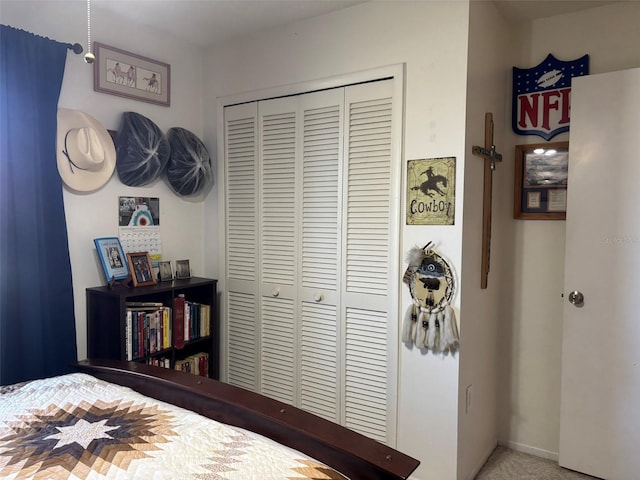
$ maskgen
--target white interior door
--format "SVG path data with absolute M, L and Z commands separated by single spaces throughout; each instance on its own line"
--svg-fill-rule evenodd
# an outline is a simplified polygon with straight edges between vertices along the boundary
M 638 478 L 640 467 L 640 324 L 640 157 L 637 138 L 640 133 L 640 68 L 574 79 L 572 91 L 571 133 L 569 155 L 569 175 L 564 292 L 565 297 L 562 352 L 561 409 L 559 463 L 565 467 L 610 480 L 630 480 Z M 585 297 L 581 308 L 570 303 L 569 296 L 575 290 Z

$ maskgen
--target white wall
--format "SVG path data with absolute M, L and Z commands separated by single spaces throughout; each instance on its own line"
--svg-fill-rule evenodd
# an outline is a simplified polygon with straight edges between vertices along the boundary
M 516 448 L 543 456 L 557 459 L 560 409 L 560 368 L 563 276 L 565 240 L 565 221 L 549 221 L 510 220 L 514 223 L 513 268 L 505 280 L 503 296 L 508 299 L 510 311 L 506 311 L 501 329 L 499 363 L 501 379 L 499 431 L 500 442 Z M 526 68 L 535 66 L 550 53 L 562 60 L 572 60 L 588 53 L 590 57 L 590 72 L 594 74 L 640 66 L 640 2 L 621 2 L 576 13 L 561 15 L 535 21 L 529 25 L 513 26 L 520 49 L 515 66 Z M 516 144 L 539 143 L 544 140 L 539 137 L 513 136 L 509 123 L 506 130 Z M 569 133 L 555 136 L 551 141 L 569 140 Z
M 513 147 L 503 133 L 509 120 L 505 103 L 507 96 L 507 74 L 513 61 L 514 51 L 507 24 L 491 2 L 472 1 L 470 5 L 466 131 L 465 193 L 462 247 L 462 302 L 460 315 L 463 320 L 461 337 L 458 417 L 459 427 L 458 462 L 459 478 L 471 478 L 468 473 L 475 474 L 495 447 L 497 440 L 497 419 L 498 359 L 497 352 L 500 318 L 500 306 L 509 300 L 502 295 L 506 266 L 511 267 L 511 228 L 508 221 L 511 209 L 513 171 L 509 153 Z M 485 112 L 493 113 L 494 129 L 493 143 L 505 159 L 497 164 L 493 175 L 492 212 L 489 273 L 486 289 L 481 289 L 484 160 L 472 154 L 473 145 L 485 146 Z M 470 386 L 470 398 L 467 406 L 467 390 Z
M 92 40 L 171 64 L 171 107 L 163 107 L 93 91 L 93 69 L 83 61 L 83 55 L 68 54 L 59 107 L 83 110 L 93 116 L 107 128 L 117 130 L 123 111 L 134 111 L 151 119 L 165 132 L 172 127 L 184 127 L 202 138 L 202 52 L 178 40 L 154 32 L 139 25 L 129 24 L 94 6 L 92 10 Z M 160 180 L 149 186 L 137 188 L 123 186 L 115 172 L 110 181 L 98 191 L 82 195 L 64 188 L 64 197 L 74 289 L 78 351 L 78 359 L 86 358 L 86 325 L 85 288 L 106 284 L 93 244 L 94 237 L 118 236 L 118 196 L 160 197 L 160 208 L 163 257 L 169 260 L 189 258 L 194 274 L 204 275 L 204 204 L 183 200 L 172 192 L 164 182 Z M 86 50 L 87 36 L 86 4 L 85 0 L 15 1 L 3 0 L 0 6 L 2 23 L 63 42 L 81 43 Z M 216 151 L 207 146 L 212 154 Z
M 217 124 L 217 97 L 261 90 L 270 87 L 294 84 L 403 63 L 406 67 L 404 158 L 399 168 L 406 177 L 406 160 L 435 157 L 454 156 L 458 159 L 456 212 L 462 212 L 465 159 L 465 121 L 468 6 L 466 2 L 371 2 L 252 37 L 211 51 L 205 66 L 205 139 L 215 139 Z M 458 356 L 442 357 L 407 349 L 401 346 L 397 448 L 421 460 L 421 465 L 413 478 L 420 480 L 457 478 Z M 462 213 L 458 213 L 455 226 L 404 226 L 402 233 L 402 256 L 412 246 L 434 241 L 440 254 L 449 259 L 459 276 L 461 272 Z M 409 291 L 402 285 L 400 311 L 405 312 L 410 303 Z M 211 194 L 206 201 L 207 216 L 217 210 L 217 197 Z M 215 250 L 207 250 L 207 265 L 217 266 Z M 206 238 L 217 238 L 217 229 L 208 224 Z M 401 257 L 399 276 L 407 266 Z M 463 332 L 465 319 L 461 318 Z

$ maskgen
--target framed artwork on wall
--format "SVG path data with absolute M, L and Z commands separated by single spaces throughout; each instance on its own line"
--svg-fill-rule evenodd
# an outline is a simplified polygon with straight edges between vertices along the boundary
M 555 142 L 524 145 L 517 145 L 515 151 L 514 208 L 514 218 L 519 219 L 552 220 L 565 220 L 567 199 L 569 146 L 568 142 Z
M 145 57 L 113 47 L 96 42 L 94 42 L 94 53 L 96 58 L 94 64 L 94 91 L 130 98 L 137 100 L 166 106 L 170 106 L 170 65 L 162 62 Z

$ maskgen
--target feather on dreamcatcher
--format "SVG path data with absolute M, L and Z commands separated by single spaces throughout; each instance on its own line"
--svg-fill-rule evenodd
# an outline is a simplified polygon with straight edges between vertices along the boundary
M 403 277 L 403 282 L 408 285 L 412 299 L 412 304 L 406 312 L 403 323 L 401 338 L 404 343 L 412 344 L 421 349 L 427 349 L 433 352 L 443 352 L 456 350 L 459 344 L 459 337 L 456 317 L 453 309 L 450 304 L 454 295 L 454 281 L 452 269 L 443 258 L 433 251 L 430 242 L 422 248 L 416 246 L 410 249 L 407 255 L 408 266 Z

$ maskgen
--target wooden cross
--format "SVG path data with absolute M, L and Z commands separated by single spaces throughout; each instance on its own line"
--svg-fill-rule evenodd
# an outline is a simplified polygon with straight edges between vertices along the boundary
M 485 138 L 484 147 L 476 146 L 472 146 L 472 153 L 484 159 L 484 177 L 483 200 L 483 214 L 482 247 L 481 282 L 481 289 L 487 289 L 490 260 L 491 224 L 492 198 L 492 187 L 493 173 L 497 161 L 502 161 L 502 155 L 496 152 L 495 144 L 493 144 L 494 126 L 492 113 L 488 112 L 485 115 Z

